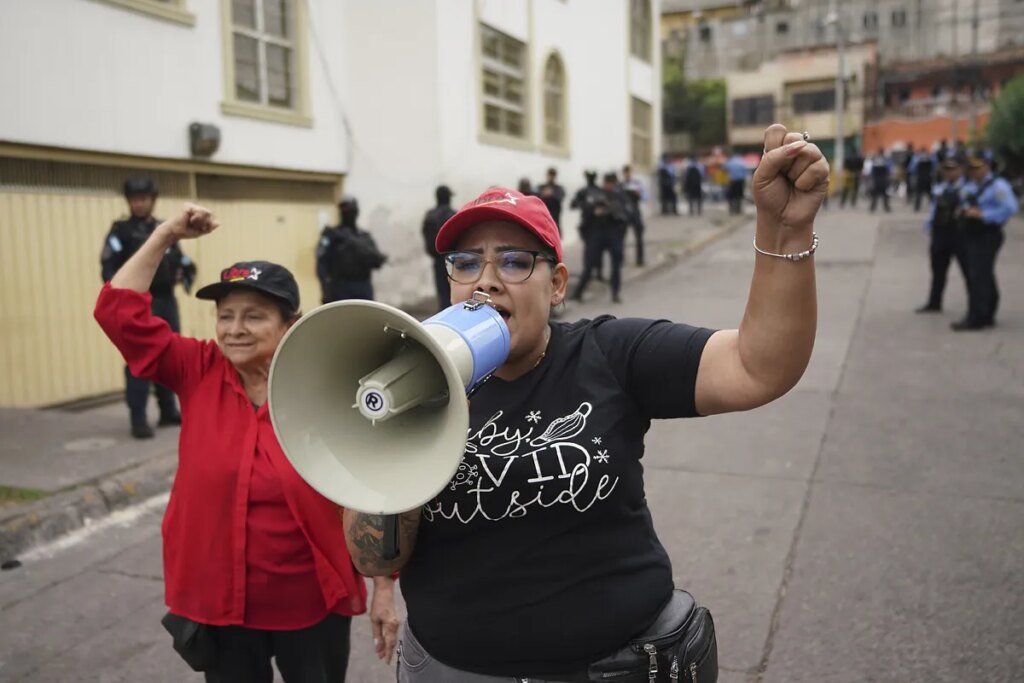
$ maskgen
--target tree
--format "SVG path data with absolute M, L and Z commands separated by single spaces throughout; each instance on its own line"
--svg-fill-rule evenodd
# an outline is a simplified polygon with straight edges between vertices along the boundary
M 705 80 L 685 81 L 682 60 L 666 60 L 663 64 L 663 129 L 667 134 L 689 133 L 695 147 L 704 149 L 726 143 L 726 89 L 724 80 Z
M 1021 123 L 1024 119 L 1024 74 L 1015 77 L 1004 87 L 993 103 L 987 127 L 987 136 L 989 144 L 996 153 L 1006 163 L 1006 175 L 1013 177 L 1024 175 L 1024 128 Z

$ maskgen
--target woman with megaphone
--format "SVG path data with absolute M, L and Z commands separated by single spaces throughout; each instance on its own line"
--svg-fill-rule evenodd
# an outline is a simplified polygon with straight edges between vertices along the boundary
M 718 331 L 660 320 L 599 318 L 569 323 L 551 321 L 550 309 L 565 300 L 568 277 L 557 227 L 540 199 L 494 187 L 460 209 L 440 230 L 435 246 L 445 256 L 455 303 L 481 292 L 488 296 L 508 326 L 512 338 L 506 362 L 472 395 L 466 452 L 455 478 L 428 503 L 399 517 L 399 556 L 390 560 L 384 516 L 345 511 L 346 541 L 356 566 L 366 575 L 387 575 L 401 568 L 408 619 L 399 644 L 398 681 L 413 683 L 525 681 L 674 680 L 701 683 L 717 680 L 717 648 L 711 616 L 688 593 L 674 589 L 670 559 L 656 536 L 645 497 L 641 457 L 649 421 L 749 410 L 779 398 L 797 383 L 809 362 L 816 326 L 814 220 L 827 188 L 829 168 L 818 147 L 776 123 L 765 131 L 763 158 L 752 179 L 757 210 L 753 275 L 746 310 L 738 329 Z
M 366 612 L 367 590 L 346 549 L 337 507 L 300 478 L 282 452 L 270 422 L 266 403 L 268 370 L 280 340 L 299 316 L 299 290 L 293 275 L 281 265 L 262 261 L 237 263 L 223 270 L 218 281 L 200 289 L 195 296 L 216 302 L 216 342 L 195 340 L 172 332 L 167 323 L 151 314 L 148 290 L 165 251 L 181 240 L 204 236 L 219 227 L 208 210 L 188 204 L 182 213 L 158 226 L 146 242 L 101 289 L 94 315 L 135 376 L 155 381 L 174 390 L 183 405 L 178 468 L 163 523 L 165 590 L 169 612 L 163 621 L 183 659 L 212 682 L 272 683 L 272 658 L 286 683 L 343 683 L 348 665 L 351 617 Z M 375 578 L 371 615 L 378 657 L 390 661 L 397 634 L 392 577 Z

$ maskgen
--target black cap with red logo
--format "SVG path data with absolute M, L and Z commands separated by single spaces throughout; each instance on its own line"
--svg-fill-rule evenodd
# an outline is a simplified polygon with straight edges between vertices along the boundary
M 232 291 L 239 289 L 247 289 L 260 292 L 285 302 L 295 311 L 299 311 L 299 290 L 295 278 L 287 268 L 274 263 L 263 261 L 253 261 L 249 262 L 239 262 L 221 271 L 220 281 L 205 286 L 195 293 L 198 299 L 219 300 Z

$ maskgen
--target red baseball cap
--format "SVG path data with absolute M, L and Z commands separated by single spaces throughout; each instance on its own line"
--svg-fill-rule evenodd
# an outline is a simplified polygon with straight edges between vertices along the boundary
M 448 220 L 444 224 L 439 231 L 435 241 L 435 247 L 438 252 L 450 251 L 464 232 L 480 223 L 490 221 L 503 221 L 515 223 L 538 237 L 542 243 L 553 249 L 559 262 L 563 260 L 562 247 L 558 228 L 546 206 L 539 197 L 527 196 L 519 192 L 500 187 L 493 187 L 465 205 Z

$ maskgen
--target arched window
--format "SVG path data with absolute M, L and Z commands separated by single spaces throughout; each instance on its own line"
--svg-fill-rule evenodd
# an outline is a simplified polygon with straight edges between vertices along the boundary
M 647 62 L 652 62 L 652 14 L 650 0 L 631 0 L 630 8 L 631 18 L 630 46 L 631 54 Z
M 547 60 L 544 69 L 544 115 L 545 129 L 544 138 L 545 144 L 555 147 L 564 147 L 566 143 L 566 82 L 564 66 L 560 57 L 556 54 L 551 54 Z

